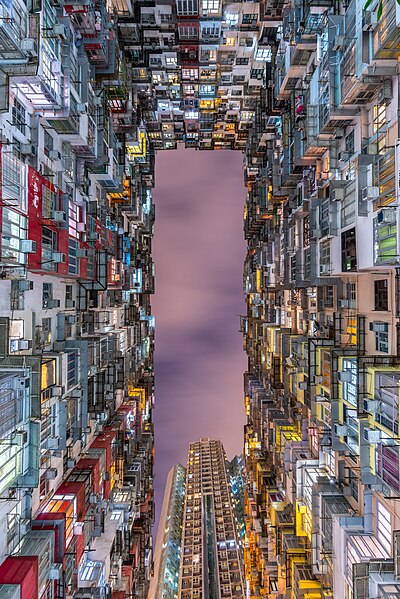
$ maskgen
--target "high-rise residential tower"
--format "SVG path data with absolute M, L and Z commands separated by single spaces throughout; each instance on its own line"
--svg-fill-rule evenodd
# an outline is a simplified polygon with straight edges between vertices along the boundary
M 172 468 L 168 475 L 160 519 L 154 556 L 154 575 L 151 582 L 149 593 L 149 599 L 177 599 L 178 593 L 181 547 L 183 513 L 185 496 L 186 469 L 179 464 Z
M 236 525 L 226 458 L 221 441 L 205 438 L 190 445 L 186 477 L 186 493 L 184 511 L 182 538 L 182 551 L 179 587 L 179 599 L 201 599 L 244 598 L 244 591 L 241 552 Z

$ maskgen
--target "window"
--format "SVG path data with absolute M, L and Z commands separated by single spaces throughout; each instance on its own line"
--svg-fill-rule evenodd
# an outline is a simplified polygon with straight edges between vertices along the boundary
M 376 470 L 378 474 L 386 484 L 390 485 L 391 488 L 398 492 L 400 491 L 400 480 L 399 457 L 399 446 L 395 445 L 391 446 L 381 442 L 376 449 Z
M 378 311 L 388 311 L 388 279 L 383 279 L 381 280 L 375 280 L 374 285 L 375 290 L 374 291 L 375 305 L 374 309 Z
M 376 345 L 376 350 L 385 353 L 389 353 L 388 340 L 388 323 L 373 323 L 373 330 L 375 331 Z
M 62 151 L 61 149 L 62 157 L 63 172 L 72 180 L 74 179 L 74 170 L 71 146 L 72 145 L 66 142 L 62 144 Z
M 378 217 L 374 219 L 374 259 L 376 264 L 393 261 L 396 257 L 397 253 L 397 227 L 395 211 L 388 210 L 382 210 Z
M 375 105 L 373 108 L 373 133 L 376 134 L 386 123 L 386 105 L 384 102 L 383 104 Z
M 376 535 L 378 539 L 388 554 L 391 555 L 392 541 L 392 536 L 391 515 L 389 511 L 381 502 L 377 501 L 376 528 Z
M 204 12 L 208 12 L 214 14 L 218 14 L 219 10 L 219 0 L 202 0 L 202 9 Z
M 342 241 L 342 272 L 351 271 L 357 269 L 357 263 L 356 240 L 356 232 L 354 228 L 342 233 L 341 243 Z
M 12 108 L 12 123 L 20 132 L 26 136 L 28 136 L 29 131 L 26 111 L 24 107 L 20 101 L 15 97 L 14 100 L 14 104 Z
M 24 293 L 20 289 L 18 280 L 11 280 L 10 306 L 11 310 L 24 310 Z
M 253 14 L 244 14 L 242 18 L 242 24 L 245 25 L 254 25 L 256 24 L 258 19 L 258 15 L 255 13 Z
M 78 240 L 79 234 L 77 228 L 77 224 L 79 220 L 79 209 L 77 205 L 72 201 L 72 195 L 68 199 L 68 215 L 69 235 L 74 238 Z
M 271 47 L 269 47 L 263 48 L 259 47 L 256 52 L 255 60 L 260 61 L 271 62 L 272 58 L 272 52 Z
M 329 273 L 331 269 L 330 250 L 330 240 L 325 240 L 320 243 L 320 270 L 321 274 L 325 274 Z
M 78 358 L 77 354 L 73 353 L 69 353 L 67 359 L 67 387 L 68 389 L 77 384 L 78 380 Z
M 13 154 L 3 150 L 1 158 L 2 164 L 1 172 L 2 194 L 2 200 L 13 200 L 13 204 L 17 203 L 19 207 L 23 210 L 25 209 L 26 190 L 25 179 L 25 172 L 26 166 Z
M 375 420 L 383 426 L 395 436 L 398 436 L 399 432 L 399 375 L 390 372 L 384 373 L 376 373 L 374 386 L 375 398 L 379 398 L 378 408 L 375 414 Z
M 324 307 L 327 308 L 333 308 L 334 306 L 334 287 L 329 285 L 323 287 L 324 297 Z
M 50 344 L 52 339 L 51 330 L 51 318 L 43 318 L 42 321 L 42 337 L 44 345 L 46 345 Z
M 79 259 L 77 256 L 77 251 L 78 245 L 77 241 L 73 239 L 69 239 L 68 248 L 68 273 L 76 275 L 79 274 Z
M 355 179 L 345 187 L 345 192 L 344 198 L 340 203 L 340 211 L 341 227 L 343 228 L 349 226 L 355 222 L 356 212 L 356 184 Z
M 177 11 L 178 15 L 186 16 L 193 15 L 197 15 L 198 13 L 198 4 L 197 0 L 177 0 Z
M 48 187 L 46 185 L 42 185 L 42 214 L 43 218 L 47 219 L 51 219 L 53 213 L 57 208 L 57 194 Z
M 56 232 L 46 227 L 42 227 L 42 269 L 55 271 L 57 268 L 57 264 L 53 260 L 52 253 L 56 251 L 57 245 L 57 236 Z
M 44 132 L 44 154 L 48 157 L 49 157 L 49 153 L 54 149 L 54 140 L 52 136 L 45 129 Z
M 1 240 L 1 257 L 2 261 L 9 261 L 14 263 L 18 263 L 22 265 L 26 263 L 26 254 L 20 252 L 20 241 L 27 238 L 27 218 L 15 211 L 5 207 L 3 207 L 2 217 Z
M 53 284 L 51 283 L 43 283 L 42 302 L 42 307 L 46 309 L 48 305 L 48 301 L 53 299 Z
M 251 68 L 251 73 L 250 75 L 251 79 L 255 79 L 262 80 L 264 73 L 264 69 L 257 69 L 253 68 L 252 70 Z
M 236 59 L 236 65 L 241 65 L 243 66 L 248 64 L 249 60 L 249 58 L 243 57 L 239 57 L 237 58 Z
M 355 150 L 355 140 L 354 129 L 353 129 L 346 135 L 345 142 L 345 150 L 349 155 L 353 155 Z

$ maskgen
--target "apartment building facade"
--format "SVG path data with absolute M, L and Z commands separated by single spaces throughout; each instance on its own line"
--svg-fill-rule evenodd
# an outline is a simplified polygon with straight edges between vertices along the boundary
M 149 299 L 154 290 L 154 271 L 151 257 L 154 211 L 152 200 L 155 151 L 185 143 L 186 147 L 244 149 L 261 86 L 265 64 L 256 26 L 260 8 L 258 3 L 224 5 L 220 2 L 137 2 L 114 0 L 6 0 L 0 4 L 0 339 L 1 379 L 0 594 L 11 597 L 100 598 L 146 597 L 153 563 L 151 532 L 153 517 L 153 364 L 154 322 Z
M 247 471 L 245 557 L 246 594 L 251 597 L 334 598 L 396 597 L 399 592 L 398 552 L 399 438 L 399 183 L 398 56 L 400 13 L 396 0 L 340 3 L 327 0 L 249 2 L 109 0 L 2 0 L 0 7 L 0 233 L 0 446 L 0 592 L 6 597 L 64 599 L 146 597 L 152 565 L 153 481 L 153 363 L 154 323 L 149 302 L 155 283 L 152 260 L 154 162 L 156 150 L 173 149 L 181 142 L 190 148 L 243 150 L 246 197 L 244 229 L 248 247 L 243 278 L 248 310 L 241 323 L 249 365 L 245 378 L 245 454 Z
M 205 438 L 190 444 L 186 474 L 186 492 L 184 506 L 178 598 L 183 599 L 201 599 L 244 598 L 244 590 L 241 541 L 238 534 L 227 462 L 221 441 Z
M 247 523 L 245 566 L 250 597 L 352 599 L 399 597 L 400 590 L 398 569 L 399 489 L 399 374 L 398 130 L 398 62 L 399 9 L 395 2 L 371 3 L 352 1 L 345 5 L 322 1 L 269 3 L 265 13 L 276 19 L 271 78 L 267 82 L 262 115 L 250 131 L 245 170 L 248 192 L 245 210 L 245 235 L 249 246 L 243 274 L 248 313 L 240 321 L 250 365 L 244 377 L 246 420 L 245 447 L 248 480 L 246 501 Z
M 168 475 L 165 487 L 164 498 L 161 511 L 156 543 L 154 549 L 154 575 L 150 583 L 149 597 L 156 599 L 177 599 L 179 587 L 179 575 L 181 556 L 181 550 L 182 530 L 186 483 L 186 469 L 179 464 L 172 468 Z

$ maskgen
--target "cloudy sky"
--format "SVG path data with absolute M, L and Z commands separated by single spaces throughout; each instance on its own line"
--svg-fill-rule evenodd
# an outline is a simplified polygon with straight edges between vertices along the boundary
M 151 304 L 156 318 L 156 350 L 155 371 L 156 375 L 155 446 L 157 517 L 161 508 L 163 488 L 168 470 L 179 461 L 185 464 L 189 442 L 205 436 L 222 439 L 229 458 L 242 450 L 244 417 L 243 398 L 243 375 L 247 362 L 242 347 L 242 336 L 239 332 L 239 317 L 245 310 L 242 292 L 242 275 L 245 247 L 242 228 L 245 191 L 243 184 L 242 157 L 240 152 L 202 152 L 180 148 L 176 151 L 158 152 L 156 159 L 156 187 L 154 193 L 156 208 L 156 222 L 153 249 L 156 271 L 156 292 Z

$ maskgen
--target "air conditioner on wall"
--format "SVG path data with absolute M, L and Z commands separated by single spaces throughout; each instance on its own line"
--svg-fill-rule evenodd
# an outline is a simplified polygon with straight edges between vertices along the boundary
M 23 253 L 36 253 L 37 249 L 37 246 L 36 241 L 30 240 L 21 240 L 20 243 L 20 251 Z
M 346 436 L 348 432 L 348 425 L 346 424 L 339 425 L 335 424 L 334 426 L 334 430 L 337 436 Z
M 381 437 L 381 431 L 377 429 L 376 430 L 372 430 L 367 428 L 365 428 L 363 432 L 363 438 L 369 443 L 380 443 Z

